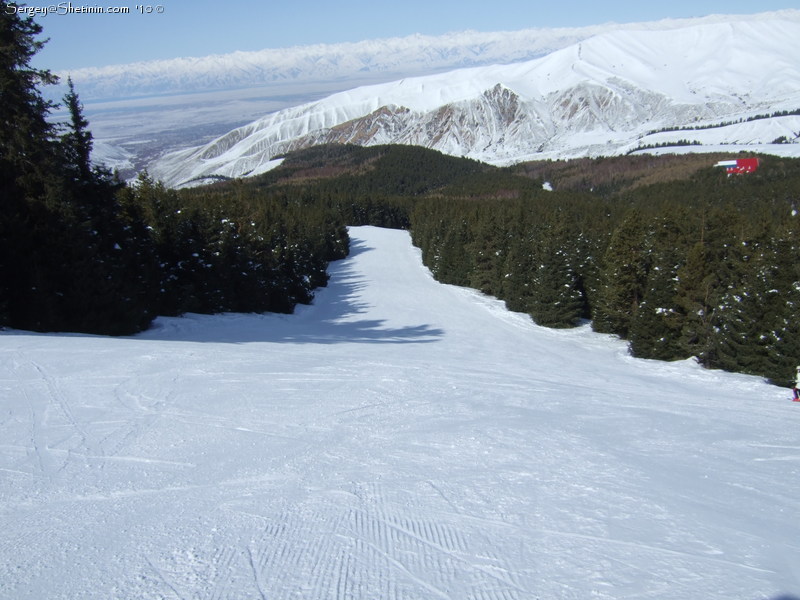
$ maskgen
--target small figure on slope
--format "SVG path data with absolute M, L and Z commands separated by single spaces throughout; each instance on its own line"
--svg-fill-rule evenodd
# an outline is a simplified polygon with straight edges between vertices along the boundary
M 800 366 L 797 366 L 796 371 L 796 379 L 795 384 L 793 390 L 793 401 L 800 402 Z

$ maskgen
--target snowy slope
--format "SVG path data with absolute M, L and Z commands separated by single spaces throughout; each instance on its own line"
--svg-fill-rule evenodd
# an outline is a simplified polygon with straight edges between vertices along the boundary
M 800 408 L 787 400 L 788 392 L 751 377 L 701 370 L 691 362 L 663 363 L 631 359 L 620 341 L 582 329 L 564 331 L 545 330 L 474 291 L 435 283 L 404 232 L 356 227 L 351 257 L 333 265 L 330 285 L 295 315 L 229 315 L 158 319 L 154 329 L 129 339 L 0 332 L 0 597 L 17 599 L 197 598 L 220 599 L 551 599 L 708 598 L 753 600 L 800 595 Z
M 393 143 L 415 144 L 500 165 L 532 157 L 549 158 L 620 153 L 636 147 L 650 129 L 712 123 L 800 107 L 800 67 L 794 57 L 800 56 L 800 11 L 786 11 L 770 18 L 693 24 L 669 30 L 618 30 L 598 35 L 538 59 L 517 64 L 479 67 L 353 89 L 318 101 L 276 112 L 201 146 L 171 153 L 158 160 L 150 171 L 171 186 L 209 175 L 240 176 L 261 172 L 273 156 L 295 149 L 324 142 L 370 144 Z M 757 125 L 772 129 L 767 119 Z M 672 141 L 682 140 L 680 131 Z M 800 144 L 792 148 L 800 155 Z

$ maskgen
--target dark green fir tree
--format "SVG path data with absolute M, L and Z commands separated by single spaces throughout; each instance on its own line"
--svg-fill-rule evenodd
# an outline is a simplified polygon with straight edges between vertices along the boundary
M 54 84 L 58 79 L 48 71 L 34 68 L 31 64 L 32 58 L 45 44 L 38 37 L 43 29 L 30 17 L 22 17 L 18 11 L 8 10 L 8 3 L 2 2 L 0 6 L 0 303 L 0 325 L 18 326 L 30 312 L 28 299 L 35 285 L 31 273 L 33 251 L 37 245 L 31 230 L 34 219 L 58 219 L 42 203 L 46 190 L 53 182 L 53 174 L 57 165 L 54 127 L 46 120 L 54 104 L 45 100 L 39 90 L 39 86 Z
M 679 309 L 675 301 L 678 282 L 677 273 L 685 258 L 683 243 L 684 234 L 681 214 L 656 217 L 651 225 L 652 233 L 649 237 L 649 268 L 641 302 L 631 322 L 629 333 L 630 349 L 634 356 L 651 359 L 672 360 L 684 357 L 678 339 L 679 335 L 678 313 Z
M 633 320 L 644 297 L 649 266 L 649 257 L 646 247 L 646 229 L 645 222 L 639 210 L 634 208 L 617 228 L 603 257 L 597 301 L 593 311 L 594 319 L 594 329 L 599 332 L 616 334 L 623 338 L 627 338 Z

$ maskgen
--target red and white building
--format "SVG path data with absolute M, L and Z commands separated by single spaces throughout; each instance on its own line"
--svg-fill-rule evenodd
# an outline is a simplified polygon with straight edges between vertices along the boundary
M 736 174 L 753 173 L 758 169 L 760 162 L 758 158 L 743 158 L 740 159 L 721 161 L 715 164 L 716 167 L 725 167 L 728 174 Z

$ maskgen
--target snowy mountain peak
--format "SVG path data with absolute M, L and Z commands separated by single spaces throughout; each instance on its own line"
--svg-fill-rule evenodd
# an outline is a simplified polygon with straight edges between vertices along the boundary
M 494 163 L 506 163 L 534 157 L 558 157 L 622 153 L 638 146 L 669 141 L 648 133 L 657 129 L 715 125 L 777 111 L 793 111 L 800 108 L 800 68 L 794 58 L 800 55 L 800 11 L 789 11 L 773 18 L 695 23 L 679 28 L 655 30 L 615 30 L 582 41 L 541 58 L 516 64 L 470 68 L 353 89 L 310 103 L 274 113 L 201 146 L 165 155 L 151 171 L 171 186 L 209 175 L 235 177 L 263 172 L 274 155 L 319 143 L 346 142 L 368 145 L 390 143 L 414 144 Z M 706 129 L 676 132 L 674 141 L 691 137 L 702 143 L 768 143 L 777 123 L 764 118 L 766 138 L 741 141 L 737 127 L 717 128 L 715 139 Z M 790 130 L 800 131 L 796 115 L 781 124 Z

